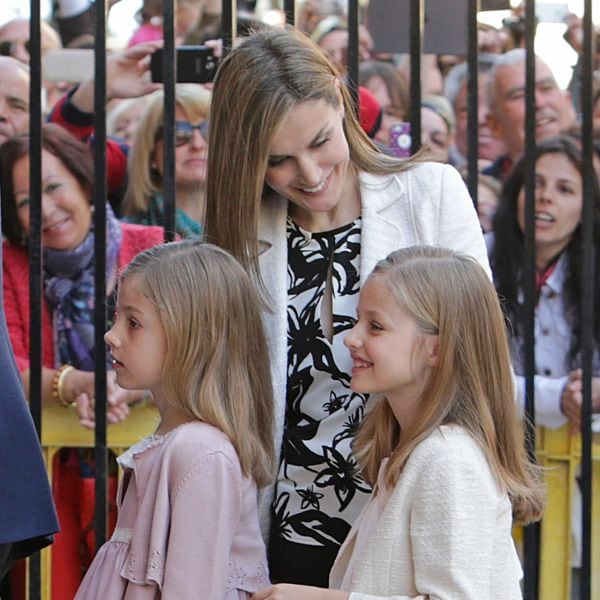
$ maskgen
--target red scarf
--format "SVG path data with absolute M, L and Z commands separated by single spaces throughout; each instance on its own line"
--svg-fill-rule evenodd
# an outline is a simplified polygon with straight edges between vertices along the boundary
M 545 285 L 555 269 L 558 261 L 558 257 L 553 260 L 543 272 L 536 271 L 535 278 L 535 283 L 536 301 L 539 300 L 540 295 L 543 287 Z

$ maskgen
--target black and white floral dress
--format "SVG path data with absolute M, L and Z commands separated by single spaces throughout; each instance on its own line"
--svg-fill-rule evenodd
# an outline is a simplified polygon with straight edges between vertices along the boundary
M 320 233 L 310 233 L 301 229 L 288 218 L 288 299 L 287 316 L 288 378 L 285 425 L 280 467 L 276 484 L 271 535 L 296 544 L 327 547 L 337 551 L 368 498 L 370 489 L 361 476 L 359 466 L 351 454 L 351 444 L 366 407 L 367 396 L 350 390 L 351 358 L 342 341 L 355 322 L 360 282 L 359 273 L 361 234 L 361 218 L 336 230 Z M 321 321 L 329 278 L 333 333 L 331 341 L 325 334 Z

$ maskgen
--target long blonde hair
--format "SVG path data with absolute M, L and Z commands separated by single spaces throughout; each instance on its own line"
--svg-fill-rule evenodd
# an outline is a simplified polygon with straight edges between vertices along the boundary
M 139 122 L 132 147 L 128 159 L 128 183 L 122 205 L 123 215 L 133 215 L 139 212 L 146 212 L 151 198 L 156 195 L 162 193 L 162 178 L 157 170 L 152 167 L 153 155 L 155 151 L 156 135 L 163 125 L 164 103 L 164 93 L 161 89 L 152 94 L 150 101 Z M 176 84 L 176 106 L 182 110 L 191 121 L 198 121 L 209 117 L 211 93 L 198 84 Z
M 293 29 L 273 29 L 254 33 L 233 49 L 219 67 L 214 85 L 208 155 L 207 206 L 205 225 L 207 240 L 226 249 L 258 276 L 258 225 L 262 200 L 267 193 L 265 180 L 271 143 L 290 110 L 304 102 L 321 100 L 337 108 L 342 100 L 344 110 L 343 125 L 349 148 L 351 166 L 355 170 L 382 174 L 399 172 L 411 165 L 413 161 L 402 161 L 379 152 L 360 127 L 349 91 L 341 81 L 338 71 L 319 48 L 305 34 Z
M 154 304 L 160 316 L 167 340 L 167 349 L 162 375 L 166 401 L 191 417 L 218 427 L 228 436 L 237 452 L 243 473 L 254 478 L 258 486 L 268 485 L 274 474 L 273 416 L 274 412 L 268 349 L 261 318 L 261 302 L 254 284 L 236 260 L 224 250 L 198 241 L 184 241 L 156 246 L 138 255 L 123 272 L 122 281 L 134 275 L 140 275 L 140 292 Z
M 363 468 L 363 473 L 368 482 L 374 483 L 382 459 L 391 455 L 386 475 L 386 484 L 395 485 L 407 460 L 414 448 L 442 424 L 458 424 L 468 431 L 482 448 L 498 483 L 508 493 L 512 503 L 515 520 L 520 523 L 538 520 L 543 510 L 544 496 L 535 466 L 530 463 L 525 447 L 523 429 L 518 417 L 509 350 L 504 319 L 494 287 L 481 266 L 471 257 L 442 248 L 414 247 L 396 251 L 377 264 L 370 277 L 380 278 L 393 294 L 400 307 L 414 319 L 422 332 L 438 336 L 438 359 L 423 387 L 419 403 L 419 412 L 413 426 L 402 432 L 385 398 L 377 399 L 356 438 L 353 449 Z

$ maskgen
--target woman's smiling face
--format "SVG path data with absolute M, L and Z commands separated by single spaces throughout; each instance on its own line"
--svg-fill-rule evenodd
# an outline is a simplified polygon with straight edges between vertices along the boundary
M 85 238 L 90 230 L 92 214 L 88 196 L 78 181 L 58 157 L 43 149 L 42 154 L 42 200 L 41 204 L 42 220 L 41 242 L 43 246 L 51 249 L 68 251 L 77 248 Z M 29 177 L 30 161 L 27 155 L 15 162 L 13 169 L 13 188 L 18 220 L 24 232 L 28 235 L 30 226 L 30 200 Z
M 293 205 L 290 209 L 292 216 L 296 213 L 305 216 L 309 220 L 317 213 L 329 213 L 333 214 L 339 210 L 339 204 L 345 201 L 346 193 L 351 179 L 348 172 L 349 160 L 349 150 L 343 127 L 343 118 L 344 114 L 342 106 L 333 106 L 322 100 L 302 102 L 290 110 L 273 140 L 269 151 L 269 162 L 265 179 L 267 184 L 280 195 L 290 201 Z

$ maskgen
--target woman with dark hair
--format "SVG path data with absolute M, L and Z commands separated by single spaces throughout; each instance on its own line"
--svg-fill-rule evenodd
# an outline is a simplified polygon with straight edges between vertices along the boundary
M 536 423 L 554 428 L 569 421 L 577 431 L 580 425 L 581 387 L 581 336 L 582 326 L 580 297 L 582 270 L 581 222 L 582 216 L 582 161 L 579 144 L 567 135 L 540 141 L 535 154 L 535 231 L 536 265 L 535 352 L 536 365 L 535 390 Z M 524 195 L 525 160 L 521 159 L 515 166 L 503 189 L 493 224 L 493 232 L 487 239 L 494 281 L 510 321 L 514 368 L 519 380 L 519 394 L 522 401 L 524 393 L 523 332 L 524 328 L 523 281 L 525 204 Z M 593 195 L 593 238 L 592 251 L 596 257 L 600 256 L 600 196 L 596 184 Z M 600 314 L 596 314 L 592 326 L 595 349 L 600 348 Z M 600 261 L 595 259 L 594 287 L 600 290 Z M 594 375 L 600 375 L 599 355 L 594 353 Z M 600 409 L 600 399 L 594 393 L 594 406 Z
M 82 423 L 91 426 L 94 389 L 94 231 L 91 201 L 93 166 L 88 147 L 59 126 L 45 123 L 42 127 L 42 164 L 41 235 L 43 260 L 42 356 L 42 400 L 44 404 L 56 403 L 68 407 L 77 401 Z M 0 188 L 2 199 L 3 265 L 3 293 L 8 330 L 25 391 L 29 391 L 29 334 L 30 330 L 29 275 L 27 241 L 30 228 L 29 135 L 18 135 L 6 141 L 0 148 Z M 83 568 L 81 547 L 93 554 L 93 532 L 86 515 L 93 520 L 93 478 L 93 462 L 84 450 L 64 449 L 53 466 L 53 489 L 61 531 L 57 536 L 52 555 L 52 599 L 72 599 L 80 582 Z M 106 219 L 107 306 L 111 306 L 118 273 L 138 252 L 163 242 L 162 228 L 123 224 L 115 218 L 107 203 Z M 113 372 L 108 371 L 108 422 L 118 422 L 128 415 L 127 405 L 140 397 L 141 392 L 129 392 L 118 387 Z

